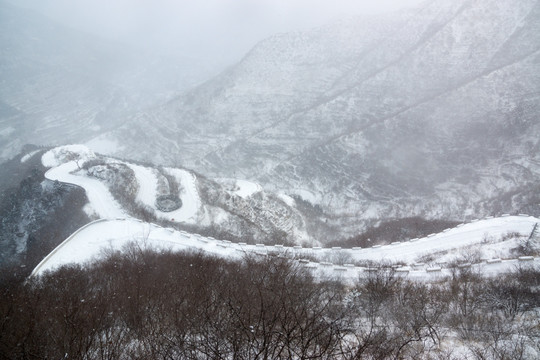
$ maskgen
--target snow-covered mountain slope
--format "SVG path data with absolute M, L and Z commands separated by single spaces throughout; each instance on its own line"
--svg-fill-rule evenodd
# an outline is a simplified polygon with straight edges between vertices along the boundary
M 265 188 L 284 189 L 327 209 L 332 215 L 325 219 L 345 234 L 353 234 L 379 219 L 418 216 L 459 221 L 498 213 L 527 211 L 540 215 L 537 190 L 540 186 L 539 134 L 540 94 L 540 3 L 535 0 L 430 0 L 416 10 L 367 21 L 359 18 L 307 32 L 278 35 L 261 42 L 236 66 L 212 80 L 161 107 L 139 114 L 124 127 L 108 135 L 125 141 L 123 155 L 171 163 L 179 162 L 211 176 L 248 178 L 263 184 Z M 148 149 L 140 149 L 143 141 L 151 144 Z
M 300 243 L 308 238 L 303 218 L 293 204 L 283 201 L 279 196 L 265 192 L 259 185 L 245 181 L 221 180 L 222 184 L 210 180 L 184 169 L 155 167 L 137 164 L 97 155 L 84 145 L 68 145 L 51 149 L 42 156 L 43 165 L 50 168 L 45 175 L 46 179 L 73 184 L 82 187 L 86 192 L 89 202 L 85 209 L 91 217 L 104 219 L 125 218 L 136 218 L 155 221 L 172 226 L 178 226 L 210 234 L 214 234 L 248 242 L 266 242 L 279 240 L 285 242 Z M 161 204 L 160 200 L 166 202 L 165 209 Z
M 219 240 L 142 222 L 134 219 L 99 220 L 85 226 L 74 233 L 46 257 L 33 271 L 34 276 L 70 263 L 83 263 L 93 260 L 105 251 L 120 250 L 128 244 L 133 243 L 142 248 L 169 249 L 174 251 L 185 250 L 194 250 L 234 259 L 238 259 L 247 254 L 256 254 L 260 256 L 290 256 L 298 259 L 320 277 L 336 276 L 352 280 L 370 271 L 366 264 L 394 263 L 402 265 L 396 268 L 399 273 L 415 278 L 422 279 L 448 275 L 452 266 L 475 266 L 489 275 L 509 270 L 520 265 L 538 265 L 540 259 L 529 256 L 518 257 L 513 251 L 526 241 L 540 219 L 527 216 L 508 216 L 499 218 L 487 219 L 459 226 L 439 234 L 435 234 L 423 239 L 413 239 L 407 242 L 380 247 L 345 249 L 336 248 L 324 249 L 319 247 L 305 248 L 298 246 L 289 248 L 282 245 L 266 246 L 261 244 L 251 245 Z M 429 257 L 428 263 L 418 263 L 418 259 L 425 259 Z

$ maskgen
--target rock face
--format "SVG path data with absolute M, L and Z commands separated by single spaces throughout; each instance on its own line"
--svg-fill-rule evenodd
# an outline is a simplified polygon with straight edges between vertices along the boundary
M 253 179 L 268 187 L 280 189 L 322 206 L 336 216 L 328 217 L 346 233 L 378 218 L 414 216 L 459 220 L 500 211 L 510 212 L 539 203 L 530 190 L 540 185 L 540 2 L 535 0 L 434 0 L 413 11 L 375 19 L 356 18 L 307 32 L 278 35 L 261 42 L 238 64 L 221 75 L 161 107 L 138 115 L 125 128 L 117 130 L 116 137 L 129 140 L 123 155 L 144 157 L 163 162 L 178 162 L 209 175 L 234 176 Z M 148 151 L 140 150 L 141 137 L 152 143 Z

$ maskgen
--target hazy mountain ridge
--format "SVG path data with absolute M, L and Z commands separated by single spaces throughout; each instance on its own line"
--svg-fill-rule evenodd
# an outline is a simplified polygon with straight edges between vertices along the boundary
M 358 19 L 305 33 L 282 34 L 263 41 L 233 68 L 200 87 L 154 111 L 140 116 L 139 124 L 149 118 L 156 120 L 159 129 L 148 129 L 156 140 L 155 148 L 144 156 L 168 162 L 171 157 L 156 155 L 175 149 L 179 154 L 175 160 L 205 173 L 252 178 L 273 189 L 284 189 L 350 218 L 351 226 L 358 227 L 357 220 L 418 215 L 431 218 L 448 217 L 456 220 L 493 213 L 498 197 L 538 184 L 538 104 L 540 77 L 538 66 L 540 2 L 531 0 L 498 0 L 465 1 L 431 1 L 415 11 L 393 15 L 375 30 Z M 506 212 L 518 212 L 523 203 L 515 201 L 499 210 Z M 128 146 L 127 154 L 137 156 Z
M 117 68 L 120 64 L 111 62 L 113 47 L 92 37 L 61 26 L 36 13 L 18 8 L 1 2 L 1 34 L 0 43 L 4 50 L 0 59 L 0 70 L 3 81 L 0 87 L 0 97 L 3 103 L 16 110 L 23 121 L 16 123 L 16 131 L 3 139 L 6 143 L 33 142 L 37 137 L 42 143 L 55 143 L 61 140 L 81 140 L 88 131 L 96 133 L 97 127 L 107 125 L 100 122 L 99 115 L 114 116 L 115 108 L 114 89 L 108 84 L 107 69 L 98 69 L 105 64 Z M 9 146 L 1 146 L 6 154 L 19 150 Z M 5 118 L 3 112 L 2 119 L 5 124 L 13 124 L 9 117 Z M 106 110 L 112 113 L 105 115 Z
M 146 85 L 147 75 L 160 70 L 161 75 L 170 74 L 167 68 L 154 63 L 155 68 L 115 74 L 111 79 L 105 70 L 88 86 L 94 64 L 93 56 L 81 62 L 80 69 L 63 69 L 74 61 L 40 56 L 45 60 L 36 67 L 19 60 L 33 58 L 26 47 L 36 29 L 48 22 L 40 18 L 23 35 L 3 32 L 2 42 L 24 47 L 14 52 L 15 57 L 4 56 L 0 61 L 4 69 L 32 69 L 17 85 L 7 76 L 9 86 L 2 86 L 1 106 L 3 126 L 1 132 L 4 156 L 26 142 L 35 142 L 38 132 L 41 143 L 94 140 L 88 142 L 94 150 L 125 157 L 191 168 L 210 177 L 247 178 L 261 183 L 267 190 L 299 196 L 325 209 L 311 225 L 333 233 L 340 228 L 345 237 L 382 219 L 421 216 L 430 219 L 443 218 L 455 221 L 497 213 L 518 213 L 523 208 L 534 215 L 539 203 L 533 190 L 539 186 L 539 50 L 540 49 L 540 2 L 531 0 L 427 1 L 422 8 L 368 19 L 359 16 L 310 31 L 279 34 L 259 43 L 240 62 L 222 74 L 158 107 L 148 108 L 131 117 L 126 114 L 147 106 L 151 98 L 141 100 L 142 91 L 129 99 L 122 89 L 139 82 Z M 90 50 L 91 45 L 65 50 L 64 56 L 83 57 L 92 52 L 96 58 L 108 56 L 108 44 Z M 170 97 L 171 91 L 148 87 L 155 99 Z M 45 53 L 50 46 L 28 47 Z M 2 22 L 9 31 L 9 21 Z M 24 10 L 18 16 L 29 16 Z
M 99 38 L 59 24 L 41 14 L 0 1 L 0 101 L 0 161 L 7 160 L 19 152 L 24 144 L 29 143 L 44 145 L 86 141 L 120 125 L 127 116 L 156 103 L 162 103 L 183 91 L 186 87 L 200 82 L 203 74 L 213 74 L 211 65 L 177 52 L 172 48 L 167 58 L 161 53 L 138 49 L 132 46 Z

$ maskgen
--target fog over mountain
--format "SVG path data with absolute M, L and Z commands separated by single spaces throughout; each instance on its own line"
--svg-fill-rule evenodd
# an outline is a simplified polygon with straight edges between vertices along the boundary
M 130 43 L 138 47 L 150 48 L 159 52 L 164 49 L 181 51 L 195 57 L 203 56 L 214 58 L 224 64 L 235 62 L 260 40 L 273 34 L 311 28 L 337 19 L 356 14 L 371 14 L 392 11 L 417 4 L 423 0 L 380 0 L 376 2 L 364 0 L 207 0 L 200 2 L 181 0 L 95 0 L 91 2 L 83 0 L 9 0 L 16 5 L 33 9 L 65 25 L 108 39 L 112 39 Z
M 39 13 L 0 1 L 0 80 L 0 160 L 5 160 L 15 155 L 25 143 L 46 144 L 57 144 L 82 141 L 118 126 L 127 114 L 134 113 L 157 103 L 161 103 L 218 72 L 220 68 L 213 59 L 207 61 L 172 49 L 160 52 L 119 41 L 115 41 L 75 29 L 53 20 Z
M 418 215 L 426 217 L 461 219 L 503 211 L 516 211 L 525 206 L 537 206 L 538 174 L 539 94 L 540 2 L 529 0 L 436 1 L 428 1 L 416 10 L 387 15 L 353 18 L 309 31 L 280 34 L 259 43 L 237 64 L 217 77 L 158 108 L 143 112 L 130 119 L 129 124 L 108 135 L 107 139 L 118 139 L 123 155 L 162 162 L 176 162 L 214 176 L 236 176 L 260 181 L 264 186 L 281 189 L 329 209 L 331 222 L 338 215 L 337 224 L 347 219 L 353 229 L 369 219 Z M 143 141 L 152 145 L 141 147 Z
M 540 0 L 0 0 L 0 359 L 308 359 L 540 359 Z
M 149 64 L 136 72 L 115 56 L 110 69 L 100 60 L 118 52 L 119 44 L 59 28 L 51 37 L 69 36 L 67 49 L 54 49 L 45 42 L 30 45 L 49 21 L 39 14 L 27 32 L 2 31 L 2 44 L 13 44 L 15 56 L 2 56 L 4 80 L 1 90 L 3 150 L 26 142 L 43 143 L 70 141 L 87 142 L 95 151 L 168 165 L 182 165 L 212 177 L 244 178 L 259 182 L 266 189 L 282 192 L 321 207 L 316 220 L 329 232 L 348 237 L 381 220 L 415 216 L 456 221 L 500 213 L 525 211 L 539 215 L 540 178 L 540 119 L 540 0 L 429 0 L 415 8 L 389 13 L 349 16 L 312 29 L 281 32 L 257 43 L 243 58 L 218 75 L 193 88 L 157 81 L 155 70 L 166 80 L 178 79 L 167 66 Z M 2 17 L 17 17 L 21 10 L 3 5 Z M 67 75 L 62 64 L 67 57 L 69 64 L 81 63 Z M 21 81 L 28 69 L 41 69 L 27 81 Z M 39 67 L 26 64 L 38 60 Z

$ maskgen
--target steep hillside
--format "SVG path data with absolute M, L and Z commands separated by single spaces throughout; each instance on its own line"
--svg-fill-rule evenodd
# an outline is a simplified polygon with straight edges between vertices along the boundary
M 416 216 L 457 220 L 499 212 L 516 212 L 525 207 L 538 214 L 538 197 L 533 190 L 540 185 L 539 133 L 540 55 L 540 3 L 535 0 L 508 0 L 454 1 L 434 0 L 413 11 L 370 20 L 353 19 L 309 32 L 277 35 L 260 43 L 237 65 L 213 80 L 157 109 L 140 114 L 113 136 L 128 140 L 123 154 L 170 163 L 179 162 L 206 174 L 254 179 L 269 188 L 285 190 L 328 210 L 325 223 L 338 225 L 344 233 L 351 233 L 382 218 L 398 218 Z M 138 145 L 142 139 L 153 144 L 143 150 Z
M 43 150 L 26 147 L 25 152 L 2 164 L 2 172 L 0 176 L 0 267 L 11 265 L 22 265 L 29 271 L 46 255 L 75 230 L 90 221 L 82 209 L 87 200 L 84 191 L 80 188 L 51 181 L 44 178 L 45 169 L 42 165 L 40 160 Z
M 47 179 L 76 185 L 84 189 L 89 201 L 85 210 L 92 219 L 134 218 L 148 222 L 153 222 L 209 236 L 249 243 L 275 243 L 296 244 L 309 240 L 303 216 L 296 207 L 293 199 L 279 194 L 266 192 L 258 185 L 250 182 L 231 179 L 211 180 L 186 169 L 157 167 L 147 164 L 135 163 L 97 155 L 82 145 L 71 145 L 54 148 L 43 155 L 43 165 L 50 168 L 45 175 Z

